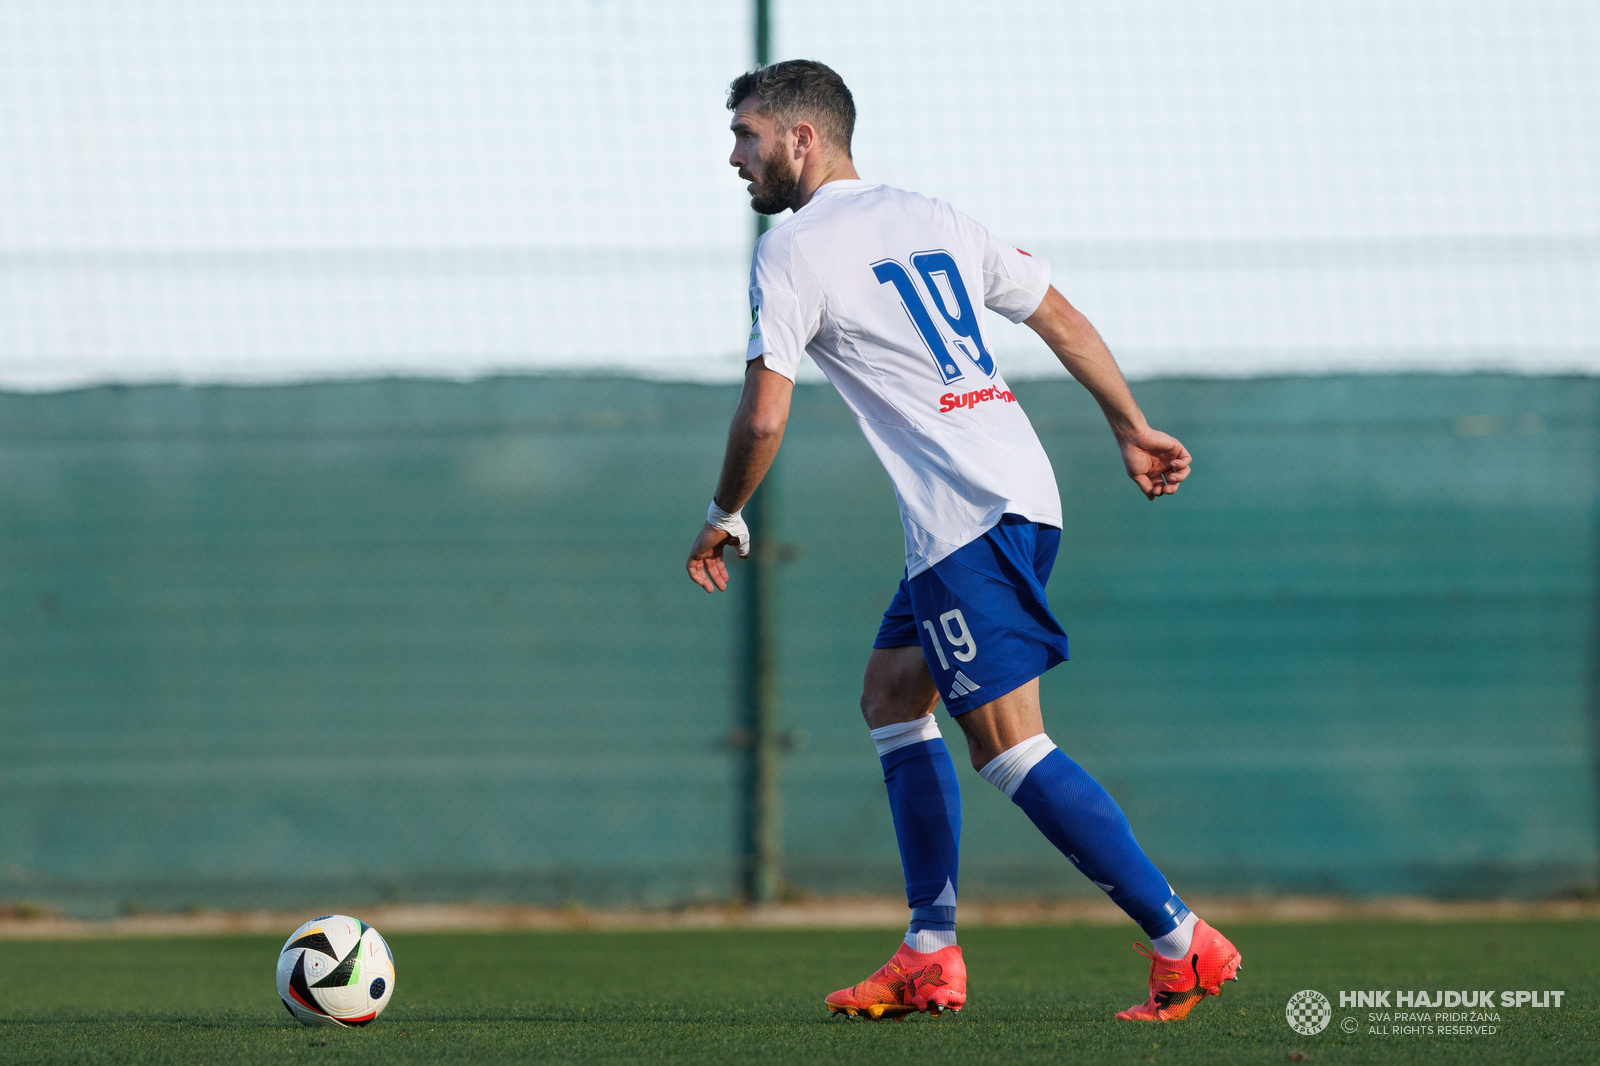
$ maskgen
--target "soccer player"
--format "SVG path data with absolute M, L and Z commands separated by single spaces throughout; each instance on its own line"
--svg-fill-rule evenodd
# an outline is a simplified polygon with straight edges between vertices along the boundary
M 1034 330 L 1103 409 L 1134 484 L 1152 501 L 1176 492 L 1190 471 L 1191 456 L 1178 440 L 1149 426 L 1096 329 L 1052 287 L 1047 263 L 1006 244 L 946 203 L 859 179 L 851 158 L 854 100 L 838 74 L 818 62 L 788 60 L 739 76 L 727 94 L 735 143 L 731 157 L 758 213 L 795 212 L 763 237 L 755 252 L 749 289 L 753 316 L 742 395 L 730 428 L 719 483 L 686 565 L 690 577 L 708 592 L 727 589 L 726 546 L 747 557 L 751 538 L 740 513 L 771 464 L 783 438 L 797 366 L 807 353 L 837 388 L 893 481 L 905 529 L 906 571 L 881 623 L 866 669 L 861 706 L 883 769 L 911 907 L 910 926 L 893 958 L 865 981 L 825 997 L 832 1013 L 873 1018 L 962 1008 L 967 978 L 955 930 L 960 799 L 955 770 L 932 713 L 941 698 L 965 734 L 973 768 L 1017 805 L 1064 855 L 1140 925 L 1151 941 L 1148 999 L 1116 1015 L 1119 1019 L 1176 1021 L 1238 973 L 1240 954 L 1227 939 L 1189 910 L 1137 844 L 1125 815 L 1099 783 L 1057 748 L 1043 730 L 1038 677 L 1067 657 L 1067 636 L 1046 603 L 1045 588 L 1059 544 L 1062 512 L 1051 465 L 1029 422 L 996 366 L 980 309 L 985 306 Z

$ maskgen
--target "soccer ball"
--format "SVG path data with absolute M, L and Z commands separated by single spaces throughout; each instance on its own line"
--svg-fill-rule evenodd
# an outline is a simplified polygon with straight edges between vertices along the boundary
M 356 919 L 341 915 L 328 915 L 306 922 L 291 935 L 281 951 L 277 967 L 277 986 L 282 1002 L 296 1020 L 307 1026 L 366 1026 L 386 1007 L 394 990 L 395 975 L 392 953 L 378 931 Z

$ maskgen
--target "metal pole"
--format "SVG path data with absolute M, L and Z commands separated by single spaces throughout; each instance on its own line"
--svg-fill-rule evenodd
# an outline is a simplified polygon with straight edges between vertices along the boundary
M 740 735 L 744 754 L 742 822 L 740 862 L 743 898 L 751 904 L 775 901 L 781 884 L 781 819 L 780 756 L 782 736 L 775 634 L 777 570 L 780 558 L 777 515 L 778 469 L 776 462 L 744 510 L 755 543 L 744 581 L 743 640 L 740 686 Z M 770 16 L 768 0 L 754 0 L 754 48 L 757 68 L 770 62 Z M 768 229 L 768 216 L 756 215 L 756 240 Z
M 1600 483 L 1592 489 L 1590 541 L 1593 558 L 1588 592 L 1590 629 L 1587 645 L 1588 661 L 1586 698 L 1589 726 L 1591 787 L 1594 791 L 1596 827 L 1600 831 L 1600 525 L 1593 500 L 1600 496 Z M 1600 459 L 1600 413 L 1591 408 L 1589 419 L 1590 453 Z M 1590 871 L 1594 883 L 1600 883 L 1600 838 L 1596 839 L 1597 866 Z
M 781 883 L 781 814 L 780 761 L 782 737 L 775 631 L 778 566 L 781 547 L 775 543 L 777 486 L 774 467 L 744 511 L 756 542 L 746 573 L 743 617 L 744 651 L 741 677 L 744 756 L 744 829 L 742 844 L 743 896 L 750 903 L 767 903 L 776 899 Z
M 768 0 L 754 0 L 754 41 L 755 63 L 758 68 L 768 65 L 770 61 L 770 9 Z M 759 225 L 760 229 L 764 230 L 764 225 Z

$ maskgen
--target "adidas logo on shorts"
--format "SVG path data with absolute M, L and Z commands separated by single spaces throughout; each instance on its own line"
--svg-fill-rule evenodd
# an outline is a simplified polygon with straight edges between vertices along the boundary
M 953 684 L 948 699 L 953 700 L 963 697 L 979 689 L 979 685 L 974 682 L 958 669 L 955 675 Z

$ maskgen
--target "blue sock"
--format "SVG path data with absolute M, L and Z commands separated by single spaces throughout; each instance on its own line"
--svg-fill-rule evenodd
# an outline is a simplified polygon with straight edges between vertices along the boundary
M 955 767 L 930 715 L 918 722 L 900 724 L 872 731 L 878 747 L 906 881 L 908 903 L 913 913 L 905 942 L 919 951 L 937 950 L 955 943 L 955 917 L 961 802 Z
M 1041 734 L 999 756 L 981 774 L 1002 788 L 1059 850 L 1153 938 L 1171 933 L 1190 912 L 1137 843 L 1125 814 L 1101 785 Z M 997 765 L 1008 759 L 1025 773 L 1019 782 L 1013 777 L 1001 782 L 1006 767 Z

